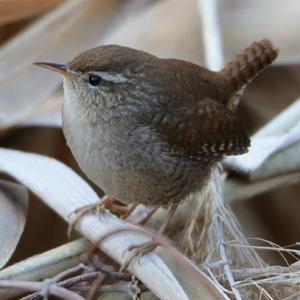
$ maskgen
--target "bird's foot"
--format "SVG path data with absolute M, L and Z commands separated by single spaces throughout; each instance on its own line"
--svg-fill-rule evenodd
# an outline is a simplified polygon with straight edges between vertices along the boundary
M 160 237 L 166 232 L 167 227 L 169 224 L 171 219 L 174 214 L 177 207 L 177 203 L 170 205 L 169 209 L 168 210 L 167 215 L 164 221 L 157 234 L 154 235 L 150 241 L 143 244 L 138 245 L 134 244 L 128 247 L 129 248 L 125 251 L 131 251 L 133 252 L 131 256 L 122 265 L 120 269 L 120 271 L 127 269 L 133 260 L 133 259 L 137 258 L 139 259 L 146 254 L 154 250 L 157 246 L 161 245 L 160 241 Z
M 121 272 L 126 269 L 127 269 L 134 259 L 138 259 L 139 262 L 140 258 L 148 253 L 153 251 L 156 247 L 160 245 L 158 241 L 154 238 L 148 242 L 146 242 L 142 244 L 134 244 L 128 247 L 128 249 L 124 251 L 127 252 L 132 252 L 131 256 L 122 264 L 120 269 L 119 272 Z
M 107 196 L 104 197 L 104 198 L 94 203 L 90 204 L 80 207 L 75 210 L 70 214 L 69 219 L 73 214 L 74 216 L 73 220 L 70 221 L 68 229 L 68 237 L 70 237 L 72 231 L 84 215 L 93 212 L 97 209 L 100 212 L 110 208 L 113 204 L 113 199 Z
M 113 213 L 117 214 L 120 218 L 126 218 L 129 216 L 136 206 L 136 204 L 128 204 L 127 206 L 116 204 L 113 199 L 107 196 L 105 196 L 105 197 L 94 203 L 83 206 L 78 208 L 72 212 L 70 216 L 75 215 L 74 219 L 70 221 L 70 223 L 68 229 L 68 237 L 70 237 L 72 231 L 83 216 L 96 210 L 97 210 L 101 213 L 102 212 L 106 209 L 108 209 Z

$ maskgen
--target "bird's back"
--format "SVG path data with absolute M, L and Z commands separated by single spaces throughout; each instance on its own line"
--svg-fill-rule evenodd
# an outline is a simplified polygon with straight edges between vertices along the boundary
M 227 83 L 223 75 L 219 72 L 215 72 L 208 69 L 199 65 L 190 62 L 174 59 L 166 59 L 165 62 L 171 70 L 176 77 L 183 93 L 185 94 L 181 95 L 185 98 L 185 101 L 189 101 L 196 102 L 203 100 L 201 99 L 209 98 L 221 103 L 230 96 L 231 92 L 231 87 Z

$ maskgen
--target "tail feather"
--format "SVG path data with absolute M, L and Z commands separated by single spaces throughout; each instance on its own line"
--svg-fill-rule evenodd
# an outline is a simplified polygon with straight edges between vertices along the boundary
M 231 88 L 234 92 L 234 96 L 228 101 L 227 106 L 231 107 L 237 104 L 231 102 L 237 102 L 240 94 L 245 86 L 254 79 L 257 75 L 274 61 L 278 55 L 278 49 L 275 49 L 271 41 L 264 39 L 263 40 L 250 44 L 246 49 L 224 68 L 221 72 L 227 82 L 230 84 Z

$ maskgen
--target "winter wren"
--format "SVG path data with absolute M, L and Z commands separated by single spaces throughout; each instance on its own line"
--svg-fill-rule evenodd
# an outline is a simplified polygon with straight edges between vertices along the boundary
M 83 52 L 68 64 L 36 63 L 38 65 L 62 73 L 64 77 L 63 129 L 67 142 L 80 166 L 87 176 L 93 181 L 110 197 L 125 203 L 142 203 L 155 206 L 167 206 L 178 203 L 192 192 L 201 189 L 214 163 L 222 159 L 224 155 L 235 155 L 247 152 L 250 143 L 235 110 L 242 89 L 262 70 L 274 61 L 278 53 L 269 40 L 264 39 L 253 43 L 222 70 L 218 73 L 189 62 L 175 59 L 163 59 L 142 51 L 116 45 L 105 45 Z

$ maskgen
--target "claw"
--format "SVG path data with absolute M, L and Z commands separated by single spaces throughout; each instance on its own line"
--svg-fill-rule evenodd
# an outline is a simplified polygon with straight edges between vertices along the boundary
M 87 206 L 80 207 L 71 212 L 68 217 L 69 219 L 72 215 L 76 215 L 75 216 L 74 220 L 70 221 L 68 228 L 67 234 L 69 238 L 70 238 L 72 231 L 83 216 L 96 210 L 97 209 L 99 209 L 99 212 L 104 211 L 104 209 L 112 205 L 112 199 L 106 196 L 104 198 L 94 203 L 86 205 Z
M 137 259 L 139 264 L 141 263 L 140 261 L 143 256 L 148 253 L 154 250 L 158 245 L 158 243 L 154 240 L 152 240 L 150 241 L 140 245 L 136 244 L 131 245 L 123 252 L 123 256 L 128 250 L 129 252 L 133 251 L 133 253 L 121 266 L 119 270 L 119 272 L 121 272 L 126 269 L 127 269 L 134 259 Z
M 159 244 L 159 243 L 155 237 L 156 236 L 154 236 L 151 241 L 145 243 L 140 245 L 136 245 L 136 244 L 132 245 L 127 248 L 127 251 L 131 251 L 133 250 L 135 251 L 133 255 L 122 264 L 121 268 L 123 271 L 125 267 L 126 268 L 130 265 L 134 258 L 138 257 L 139 259 L 146 254 L 154 250 Z M 167 216 L 159 231 L 157 232 L 162 235 L 165 231 L 177 207 L 177 203 L 170 205 Z

